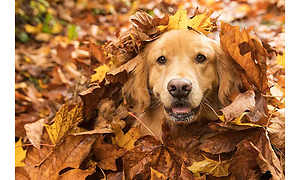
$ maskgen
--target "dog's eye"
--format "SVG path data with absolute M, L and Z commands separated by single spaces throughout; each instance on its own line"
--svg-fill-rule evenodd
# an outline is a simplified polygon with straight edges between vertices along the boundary
M 202 63 L 207 59 L 204 55 L 200 54 L 198 56 L 197 54 L 196 60 L 198 63 Z
M 157 63 L 161 65 L 162 65 L 166 64 L 167 60 L 166 59 L 164 56 L 160 56 L 157 60 Z

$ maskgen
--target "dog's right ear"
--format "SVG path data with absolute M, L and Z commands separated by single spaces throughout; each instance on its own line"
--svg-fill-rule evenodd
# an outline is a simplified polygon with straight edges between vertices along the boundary
M 150 106 L 150 100 L 151 102 L 150 95 L 148 89 L 148 78 L 149 70 L 147 65 L 146 54 L 142 53 L 138 55 L 133 59 L 132 60 L 136 61 L 137 64 L 135 68 L 130 74 L 129 78 L 122 89 L 122 93 L 125 98 L 128 102 L 133 104 L 134 109 L 133 109 L 135 112 L 142 113 Z

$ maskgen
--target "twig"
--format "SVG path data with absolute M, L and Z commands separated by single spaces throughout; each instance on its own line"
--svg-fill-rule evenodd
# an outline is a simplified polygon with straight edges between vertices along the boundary
M 23 145 L 15 146 L 15 148 L 27 146 L 33 146 L 33 144 L 21 144 Z M 38 144 L 41 145 L 50 147 L 54 147 L 56 145 L 44 144 L 40 143 L 42 144 Z
M 152 129 L 150 129 L 142 122 L 143 121 L 139 119 L 134 113 L 130 112 L 128 114 L 138 120 L 151 134 L 158 140 L 163 144 L 163 142 L 150 130 Z

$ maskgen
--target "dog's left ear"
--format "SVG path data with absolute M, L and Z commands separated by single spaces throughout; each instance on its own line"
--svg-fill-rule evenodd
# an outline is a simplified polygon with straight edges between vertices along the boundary
M 223 51 L 220 44 L 216 42 L 213 44 L 216 54 L 216 62 L 218 75 L 219 79 L 219 83 L 218 98 L 221 104 L 225 106 L 229 105 L 231 103 L 229 99 L 229 96 L 233 93 L 237 93 L 241 92 L 242 85 L 242 81 L 239 73 L 236 66 L 233 64 L 235 63 L 233 59 L 227 54 Z
M 148 89 L 148 76 L 149 72 L 145 55 L 145 53 L 142 53 L 138 55 L 133 59 L 132 60 L 136 61 L 137 64 L 135 68 L 131 73 L 128 80 L 127 81 L 122 89 L 122 92 L 126 100 L 133 104 L 134 110 L 135 112 L 142 113 L 150 106 L 151 98 L 150 100 L 150 95 Z

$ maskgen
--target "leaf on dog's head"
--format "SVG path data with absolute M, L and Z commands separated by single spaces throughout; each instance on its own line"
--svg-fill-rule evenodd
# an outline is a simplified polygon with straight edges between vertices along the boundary
M 180 10 L 175 13 L 175 15 L 171 16 L 170 15 L 169 23 L 166 25 L 162 26 L 158 26 L 159 30 L 163 32 L 171 30 L 174 30 L 187 29 L 188 27 L 196 30 L 206 35 L 213 29 L 212 24 L 210 18 L 214 11 L 212 10 L 209 11 L 201 13 L 196 9 L 194 17 L 193 17 L 190 19 L 188 19 L 186 10 Z

